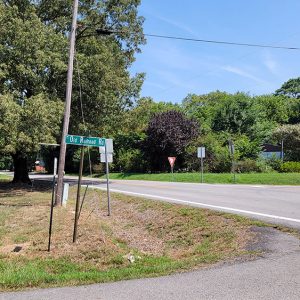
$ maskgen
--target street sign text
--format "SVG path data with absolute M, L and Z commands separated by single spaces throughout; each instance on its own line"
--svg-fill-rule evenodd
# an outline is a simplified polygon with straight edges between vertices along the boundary
M 100 147 L 105 146 L 105 140 L 104 138 L 94 137 L 88 137 L 71 135 L 67 135 L 66 138 L 66 144 L 69 144 L 83 146 Z

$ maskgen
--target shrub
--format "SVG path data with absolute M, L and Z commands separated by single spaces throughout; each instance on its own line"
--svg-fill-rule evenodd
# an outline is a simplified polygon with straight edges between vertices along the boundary
M 125 151 L 121 151 L 119 152 L 118 163 L 122 172 L 144 172 L 147 168 L 146 166 L 147 164 L 143 158 L 141 151 L 138 149 L 132 149 Z
M 267 165 L 271 167 L 272 169 L 277 171 L 281 171 L 282 160 L 281 159 L 276 157 L 277 156 L 273 156 L 273 157 L 266 159 L 265 160 Z
M 255 160 L 247 159 L 243 161 L 238 161 L 236 164 L 236 171 L 242 173 L 256 172 L 260 172 L 264 171 L 260 168 L 260 166 Z
M 300 173 L 300 162 L 294 162 L 290 161 L 292 162 L 286 162 L 281 165 L 280 170 L 282 172 L 293 172 Z

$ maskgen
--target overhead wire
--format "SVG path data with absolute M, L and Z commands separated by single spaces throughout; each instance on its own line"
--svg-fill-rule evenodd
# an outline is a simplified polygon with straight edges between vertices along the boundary
M 182 37 L 174 36 L 161 35 L 153 34 L 144 34 L 145 36 L 159 38 L 168 39 L 179 40 L 196 42 L 207 43 L 220 44 L 236 46 L 254 47 L 265 48 L 279 49 L 288 50 L 300 50 L 300 47 L 282 46 L 271 45 L 261 44 L 243 43 L 226 41 L 210 40 L 191 38 Z
M 222 44 L 232 45 L 245 46 L 251 47 L 268 48 L 278 49 L 289 50 L 300 50 L 300 48 L 298 47 L 290 47 L 280 46 L 268 45 L 241 43 L 230 42 L 220 41 L 208 40 L 194 39 L 190 39 L 188 37 L 187 40 L 194 41 Z M 165 93 L 167 91 L 175 87 L 177 85 L 172 85 L 168 87 L 159 92 L 159 94 Z M 251 51 L 251 52 L 245 55 L 238 57 L 238 60 L 242 59 L 252 54 L 257 51 Z M 205 72 L 206 75 L 215 73 L 220 68 L 215 68 L 215 69 L 208 72 Z M 204 74 L 199 75 L 189 78 L 189 80 L 193 80 L 200 77 L 204 76 Z M 174 38 L 167 36 L 149 35 L 145 34 L 148 36 L 170 38 Z M 186 38 L 173 37 L 176 39 L 181 39 L 185 40 Z M 288 37 L 297 35 L 299 32 L 298 33 L 289 35 Z M 284 40 L 276 41 L 276 43 L 283 41 L 287 39 L 282 39 Z
M 299 51 L 300 47 L 290 46 L 285 46 L 273 45 L 254 43 L 245 43 L 228 41 L 214 40 L 201 39 L 197 38 L 182 37 L 178 36 L 162 35 L 158 34 L 144 33 L 144 36 L 164 39 L 168 39 L 186 41 L 194 42 L 207 43 L 219 44 L 235 46 L 253 47 L 264 48 L 278 49 L 287 50 L 295 50 Z M 129 32 L 104 29 L 99 28 L 101 29 L 96 29 L 96 31 L 99 35 L 120 34 L 126 34 Z

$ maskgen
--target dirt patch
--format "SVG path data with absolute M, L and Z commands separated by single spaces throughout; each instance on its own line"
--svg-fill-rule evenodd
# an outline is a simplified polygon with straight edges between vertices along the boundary
M 25 250 L 28 250 L 30 243 L 19 243 L 17 244 L 13 244 L 0 247 L 0 254 L 6 254 L 6 255 L 10 254 L 14 255 L 19 254 L 25 254 L 23 253 L 27 251 Z

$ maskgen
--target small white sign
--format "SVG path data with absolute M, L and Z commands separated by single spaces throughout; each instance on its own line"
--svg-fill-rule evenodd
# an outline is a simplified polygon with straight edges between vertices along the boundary
M 113 161 L 113 155 L 112 153 L 108 153 L 107 156 L 107 161 L 108 163 L 112 163 Z M 106 162 L 105 158 L 105 154 L 103 153 L 100 154 L 100 159 L 102 163 L 105 163 Z
M 107 153 L 113 153 L 113 139 L 106 139 L 106 145 Z M 102 153 L 100 154 L 105 153 L 105 146 L 101 146 L 100 148 L 99 146 L 99 152 Z
M 67 203 L 69 192 L 69 185 L 68 183 L 64 183 L 63 190 L 63 199 L 62 204 L 65 208 Z
M 199 158 L 205 158 L 205 147 L 198 147 L 197 156 Z
M 55 156 L 54 161 L 54 176 L 57 175 L 57 159 Z

